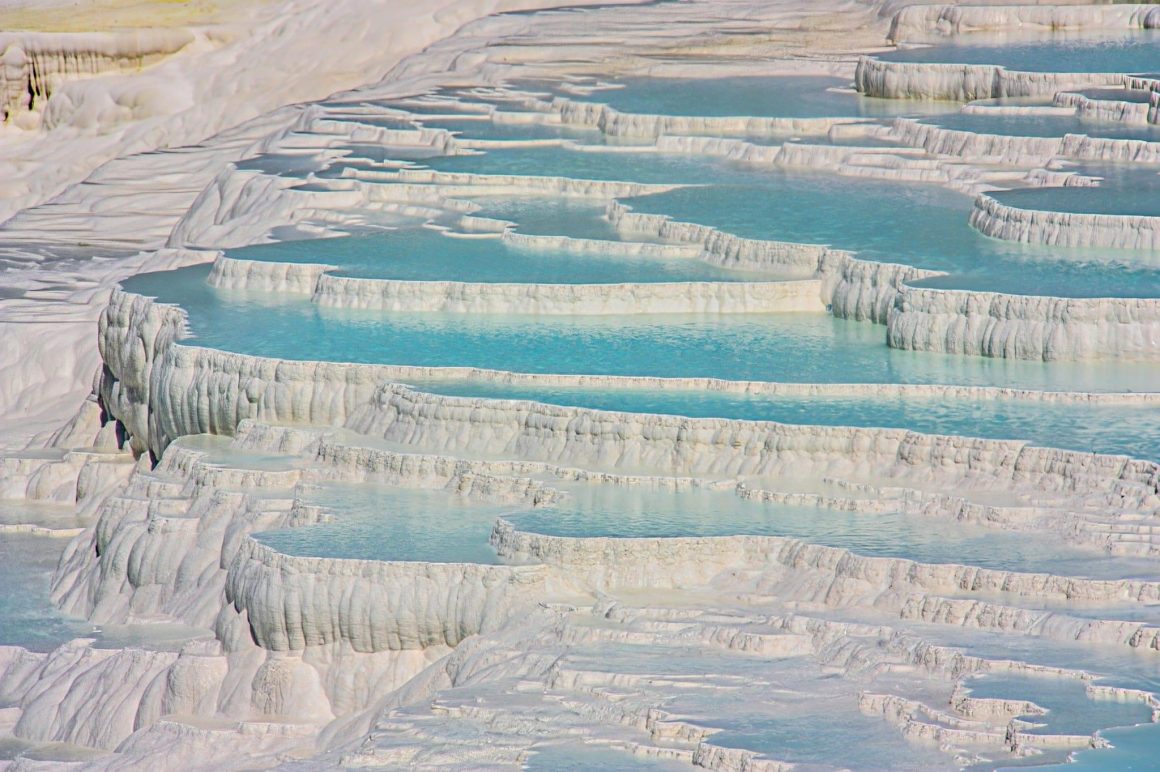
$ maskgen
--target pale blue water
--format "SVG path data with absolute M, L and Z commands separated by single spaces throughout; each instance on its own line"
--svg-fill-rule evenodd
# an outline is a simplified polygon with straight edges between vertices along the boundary
M 928 113 L 934 108 L 928 105 L 917 106 L 896 100 L 869 98 L 853 92 L 851 82 L 845 79 L 820 76 L 736 76 L 715 78 L 625 78 L 611 82 L 621 87 L 600 90 L 584 95 L 560 93 L 570 99 L 603 103 L 623 112 L 688 116 L 744 116 L 798 118 L 831 117 L 889 117 L 903 114 Z
M 986 35 L 956 37 L 956 42 L 927 47 L 904 49 L 880 55 L 883 60 L 913 62 L 947 62 L 967 64 L 997 64 L 1012 70 L 1043 72 L 1092 72 L 1143 73 L 1155 70 L 1160 58 L 1160 32 L 1153 30 L 1098 37 L 1050 36 L 1035 40 L 1005 41 Z
M 909 398 L 796 397 L 713 393 L 702 391 L 667 391 L 592 389 L 561 387 L 514 386 L 468 381 L 421 381 L 413 384 L 422 391 L 461 396 L 532 400 L 546 403 L 617 411 L 776 421 L 784 423 L 903 428 L 921 432 L 954 434 L 1001 439 L 1022 439 L 1037 445 L 1100 453 L 1119 454 L 1160 461 L 1160 406 L 1031 403 L 1008 400 L 952 400 Z
M 494 174 L 542 174 L 648 182 L 712 183 L 627 200 L 635 210 L 713 226 L 749 238 L 828 244 L 857 251 L 867 259 L 905 263 L 955 274 L 930 282 L 929 286 L 1070 297 L 1113 296 L 1160 297 L 1160 260 L 1155 252 L 1103 251 L 1038 247 L 985 238 L 967 224 L 972 198 L 934 185 L 908 185 L 819 174 L 756 169 L 734 164 L 667 154 L 586 152 L 553 147 L 494 150 L 485 154 L 432 159 L 428 163 L 436 169 Z M 517 221 L 522 232 L 596 238 L 613 238 L 611 226 L 599 219 L 603 209 L 589 204 L 589 215 L 574 223 L 567 207 L 545 205 L 537 212 L 510 210 L 504 216 Z M 1035 190 L 1044 205 L 1085 195 L 1061 187 Z M 1155 207 L 1160 195 L 1145 203 L 1132 203 L 1133 192 L 1126 188 L 1123 196 L 1110 195 L 1108 207 Z
M 1100 734 L 1114 746 L 1110 749 L 1086 750 L 1075 753 L 1071 763 L 1051 768 L 1066 772 L 1143 772 L 1156 769 L 1158 748 L 1160 748 L 1160 724 L 1144 723 L 1137 726 L 1103 730 Z
M 563 770 L 574 772 L 589 770 L 593 772 L 623 772 L 633 770 L 667 770 L 673 772 L 687 772 L 688 765 L 678 762 L 645 757 L 638 757 L 624 751 L 604 747 L 580 740 L 534 746 L 522 768 L 526 770 L 546 770 L 552 772 Z
M 235 167 L 244 171 L 256 171 L 269 176 L 303 177 L 312 172 L 320 171 L 326 167 L 326 162 L 317 156 L 305 154 L 287 153 L 263 153 L 250 158 L 234 162 Z
M 554 505 L 528 510 L 513 510 L 502 515 L 520 530 L 565 537 L 604 536 L 622 538 L 752 535 L 788 537 L 850 550 L 861 555 L 904 558 L 931 563 L 961 563 L 1003 570 L 1063 573 L 1068 575 L 1108 578 L 1156 576 L 1159 569 L 1147 560 L 1108 558 L 1095 551 L 1076 548 L 1051 535 L 1032 541 L 1026 535 L 899 513 L 862 514 L 741 500 L 731 491 L 696 490 L 676 492 L 648 488 L 555 483 L 569 495 Z
M 932 185 L 903 185 L 818 174 L 765 173 L 763 182 L 690 187 L 627 200 L 635 211 L 669 215 L 675 219 L 708 225 L 748 238 L 827 244 L 857 251 L 861 257 L 951 272 L 954 276 L 917 284 L 1065 297 L 1160 297 L 1160 264 L 1155 253 L 1034 247 L 987 238 L 968 226 L 972 198 Z M 1066 198 L 1061 187 L 1035 193 L 1045 199 Z
M 605 140 L 604 135 L 598 130 L 572 126 L 525 124 L 513 124 L 465 118 L 441 118 L 422 118 L 422 124 L 425 128 L 442 129 L 456 133 L 464 138 L 494 140 L 569 139 L 589 144 L 602 144 Z
M 1075 89 L 1072 93 L 1079 93 L 1093 100 L 1130 102 L 1148 104 L 1150 100 L 1150 91 L 1145 89 L 1094 88 L 1088 89 Z
M 433 169 L 491 174 L 556 175 L 592 179 L 701 185 L 629 200 L 633 208 L 709 225 L 750 238 L 822 243 L 855 250 L 868 259 L 906 263 L 955 274 L 932 281 L 929 286 L 1062 296 L 1160 296 L 1160 259 L 1153 253 L 1046 248 L 988 239 L 968 226 L 971 198 L 934 185 L 907 185 L 818 174 L 756 169 L 726 162 L 670 154 L 585 151 L 556 147 L 496 149 L 476 155 L 432 158 L 426 161 Z M 545 205 L 536 210 L 509 211 L 523 232 L 595 238 L 615 237 L 610 226 L 599 219 L 603 209 L 589 204 L 590 214 L 575 220 L 567 207 Z M 1140 196 L 1127 188 L 1122 196 L 1108 190 L 1104 206 L 1123 209 L 1155 208 L 1160 195 L 1139 203 Z M 1060 188 L 1036 190 L 1036 201 L 1046 206 L 1090 195 Z
M 992 196 L 1003 203 L 1023 208 L 1100 214 L 1160 216 L 1160 167 L 1153 166 L 1103 164 L 1080 164 L 1072 167 L 1079 173 L 1103 178 L 1098 187 L 1034 188 L 993 192 Z M 1160 254 L 1153 260 L 1160 263 Z
M 485 196 L 471 199 L 483 208 L 473 214 L 514 222 L 518 225 L 517 230 L 523 233 L 537 235 L 551 235 L 604 240 L 621 240 L 616 231 L 604 215 L 606 204 L 589 200 L 538 196 Z
M 1079 765 L 1063 764 L 1057 768 L 1070 770 L 1155 769 L 1155 744 L 1159 727 L 1150 723 L 1150 710 L 1140 702 L 1121 702 L 1086 698 L 1083 683 L 1068 679 L 1039 678 L 1010 675 L 988 675 L 968 679 L 966 683 L 973 696 L 1032 700 L 1050 711 L 1045 715 L 1026 716 L 1026 720 L 1046 726 L 1023 730 L 1032 733 L 1090 734 L 1097 732 L 1114 744 L 1114 749 L 1087 750 L 1078 754 Z M 1059 759 L 1061 752 L 1046 753 L 1046 759 Z M 1015 764 L 1000 768 L 1009 769 L 1021 768 Z M 1146 766 L 1131 766 L 1146 760 Z M 1143 757 L 1138 754 L 1149 749 Z
M 1112 700 L 1090 699 L 1085 695 L 1085 685 L 1077 680 L 1000 674 L 970 678 L 966 682 L 972 696 L 978 698 L 1029 699 L 1048 710 L 1048 714 L 1023 717 L 1028 721 L 1045 726 L 1024 730 L 1033 734 L 1090 734 L 1104 727 L 1133 725 L 1150 719 L 1150 709 L 1141 702 L 1120 702 Z
M 340 267 L 339 275 L 400 280 L 441 280 L 471 282 L 557 283 L 592 283 L 702 281 L 733 281 L 754 279 L 754 274 L 721 269 L 700 260 L 622 257 L 514 248 L 498 238 L 468 238 L 450 237 L 428 228 L 408 228 L 395 231 L 360 233 L 344 238 L 278 243 L 227 250 L 228 255 L 239 259 L 286 262 L 318 262 Z
M 187 311 L 196 344 L 242 353 L 293 359 L 435 366 L 467 366 L 527 372 L 692 377 L 807 382 L 955 383 L 1060 390 L 1152 390 L 1157 368 L 1139 363 L 1117 362 L 1094 368 L 1085 363 L 1046 363 L 889 350 L 881 326 L 836 319 L 826 314 L 671 315 L 578 317 L 379 313 L 322 308 L 307 301 L 212 291 L 204 282 L 209 266 L 198 266 L 178 271 L 139 275 L 124 282 L 127 289 L 179 305 Z
M 57 610 L 50 600 L 49 593 L 52 576 L 68 539 L 20 534 L 0 534 L 0 586 L 4 586 L 4 592 L 0 593 L 0 645 L 16 645 L 35 651 L 49 651 L 66 642 L 87 632 L 91 627 L 82 621 L 65 616 Z
M 816 764 L 847 769 L 856 753 L 856 768 L 873 770 L 927 770 L 941 768 L 947 763 L 933 748 L 910 747 L 900 748 L 898 731 L 880 718 L 863 715 L 849 699 L 832 700 L 830 705 L 813 706 L 790 713 L 783 711 L 760 712 L 759 695 L 745 695 L 746 701 L 740 704 L 730 694 L 714 696 L 715 707 L 707 705 L 691 716 L 696 724 L 723 728 L 709 740 L 715 745 L 755 751 L 773 759 L 800 764 Z M 678 699 L 675 707 L 682 708 L 684 700 Z
M 544 147 L 515 147 L 488 151 L 473 155 L 446 156 L 427 160 L 426 165 L 439 171 L 487 174 L 541 176 L 560 176 L 578 179 L 633 182 L 655 184 L 699 184 L 732 180 L 741 170 L 738 165 L 719 162 L 690 155 L 649 152 L 569 149 L 565 147 L 548 146 Z
M 419 490 L 368 484 L 328 484 L 310 492 L 304 499 L 308 503 L 326 507 L 335 517 L 335 522 L 257 533 L 254 538 L 283 553 L 302 556 L 398 561 L 497 563 L 497 558 L 488 541 L 499 508 L 439 490 Z
M 1051 137 L 1062 137 L 1066 134 L 1084 134 L 1092 137 L 1142 140 L 1160 142 L 1160 126 L 1150 125 L 1144 126 L 1084 119 L 1077 116 L 991 114 L 974 112 L 948 114 L 922 120 L 921 122 L 961 131 L 1010 136 Z
M 638 538 L 708 537 L 744 535 L 788 537 L 850 550 L 862 555 L 905 558 L 930 563 L 966 563 L 994 569 L 1037 572 L 1041 571 L 1099 578 L 1146 577 L 1157 575 L 1157 568 L 1147 560 L 1106 557 L 1095 551 L 1076 548 L 1051 535 L 1032 541 L 1022 534 L 897 513 L 863 514 L 754 502 L 738 498 L 731 489 L 720 491 L 696 490 L 675 492 L 647 486 L 624 487 L 544 479 L 545 484 L 564 492 L 564 499 L 544 508 L 480 503 L 440 490 L 420 490 L 370 484 L 325 484 L 304 499 L 333 513 L 334 522 L 256 533 L 255 539 L 289 555 L 395 561 L 494 563 L 498 560 L 487 542 L 496 519 L 501 516 L 521 530 L 555 536 Z

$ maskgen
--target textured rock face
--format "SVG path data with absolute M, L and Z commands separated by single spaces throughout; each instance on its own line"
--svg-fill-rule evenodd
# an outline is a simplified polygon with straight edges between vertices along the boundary
M 105 624 L 176 620 L 197 629 L 203 638 L 172 651 L 99 650 L 82 641 L 48 655 L 0 652 L 0 680 L 22 710 L 16 735 L 31 740 L 75 742 L 113 749 L 132 732 L 169 715 L 254 721 L 266 716 L 294 717 L 300 738 L 310 738 L 322 723 L 364 708 L 378 695 L 390 693 L 464 638 L 497 628 L 544 595 L 544 571 L 538 567 L 405 563 L 289 557 L 251 540 L 253 531 L 317 523 L 323 512 L 296 499 L 303 478 L 360 480 L 453 490 L 461 495 L 534 505 L 552 494 L 526 478 L 490 474 L 490 465 L 334 445 L 309 432 L 249 425 L 245 442 L 268 449 L 296 447 L 316 462 L 311 468 L 249 469 L 217 465 L 202 452 L 173 444 L 154 471 L 141 465 L 126 488 L 103 504 L 97 525 L 74 541 L 64 559 L 53 591 L 65 609 Z
M 915 119 L 899 118 L 893 124 L 893 133 L 905 144 L 921 148 L 933 154 L 976 159 L 983 163 L 1027 164 L 1044 163 L 1059 153 L 1064 139 L 1052 137 L 1031 137 L 985 134 L 944 128 L 936 125 L 921 123 Z
M 291 557 L 250 541 L 246 541 L 230 568 L 226 585 L 226 597 L 240 613 L 244 611 L 256 643 L 270 651 L 296 651 L 343 641 L 355 652 L 417 650 L 455 646 L 468 636 L 493 631 L 507 621 L 513 610 L 531 603 L 543 593 L 543 572 L 533 568 L 480 566 L 467 564 L 400 563 Z
M 456 282 L 413 282 L 357 279 L 323 276 L 319 282 L 313 299 L 321 306 L 408 312 L 515 313 L 594 315 L 633 313 L 721 313 L 820 312 L 825 310 L 820 297 L 820 283 L 815 281 L 781 282 L 700 282 L 600 285 L 467 284 Z
M 1129 4 L 1081 5 L 994 5 L 963 6 L 934 4 L 909 6 L 899 11 L 893 18 L 888 36 L 892 42 L 922 41 L 932 35 L 950 36 L 989 31 L 999 32 L 1016 29 L 1050 32 L 1062 30 L 1115 30 L 1152 29 L 1160 27 L 1160 6 Z
M 404 312 L 517 313 L 592 315 L 636 313 L 727 313 L 822 312 L 821 287 L 818 281 L 774 282 L 711 282 L 584 284 L 520 284 L 408 281 L 327 276 L 328 266 L 242 261 L 219 257 L 208 280 L 212 287 L 306 295 L 322 307 Z
M 968 101 L 1006 97 L 1054 96 L 1058 91 L 1086 88 L 1124 85 L 1127 76 L 1111 73 L 1064 73 L 1011 71 L 996 65 L 894 62 L 863 56 L 859 60 L 855 77 L 858 90 L 868 96 L 896 99 Z
M 1022 209 L 1004 204 L 989 196 L 981 195 L 976 199 L 970 219 L 971 225 L 987 236 L 1018 242 L 1070 247 L 1100 247 L 1149 250 L 1160 248 L 1160 221 L 1159 217 L 1077 213 Z
M 91 646 L 91 641 L 78 640 L 47 655 L 37 655 L 12 647 L 0 648 L 0 688 L 5 693 L 5 704 L 16 701 L 22 712 L 13 732 L 16 736 L 34 741 L 71 743 L 111 751 L 138 726 L 139 712 L 159 712 L 161 701 L 178 702 L 196 698 L 195 678 L 181 679 L 168 690 L 164 684 L 164 674 L 179 657 L 176 653 L 139 650 L 102 650 Z M 161 688 L 152 687 L 160 678 Z
M 905 288 L 888 314 L 887 331 L 889 346 L 902 349 L 1049 361 L 1072 359 L 1131 359 L 1154 360 L 1160 358 L 1160 304 L 1157 300 L 1116 298 L 1070 299 Z
M 154 366 L 158 359 L 171 349 L 171 343 L 183 335 L 185 328 L 184 316 L 176 308 L 160 306 L 148 299 L 115 291 L 105 312 L 101 316 L 98 334 L 98 343 L 103 363 L 103 372 L 99 391 L 102 402 L 128 429 L 133 449 L 138 453 L 145 452 L 153 423 L 150 407 Z
M 900 292 L 904 292 L 905 282 L 941 275 L 937 272 L 904 265 L 863 261 L 836 252 L 832 257 L 824 261 L 822 270 L 824 295 L 829 297 L 831 310 L 835 317 L 882 324 L 886 322 Z
M 140 30 L 120 33 L 12 33 L 0 35 L 0 121 L 30 127 L 39 122 L 35 114 L 49 110 L 46 120 L 52 124 L 51 97 L 61 86 L 70 81 L 106 74 L 133 71 L 158 61 L 179 51 L 195 39 L 190 32 L 171 30 Z
M 157 454 L 175 437 L 203 433 L 232 434 L 244 418 L 279 423 L 341 425 L 396 441 L 421 441 L 427 446 L 507 454 L 515 451 L 548 461 L 616 461 L 618 465 L 652 464 L 675 473 L 714 470 L 733 473 L 768 473 L 784 464 L 831 460 L 856 465 L 869 463 L 887 470 L 904 455 L 910 465 L 929 453 L 933 459 L 968 446 L 983 454 L 972 461 L 972 467 L 1005 475 L 1008 462 L 999 459 L 1038 454 L 1015 443 L 922 436 L 896 430 L 842 429 L 708 419 L 682 419 L 534 405 L 530 403 L 501 403 L 425 395 L 388 384 L 399 372 L 389 367 L 280 361 L 187 347 L 171 342 L 181 314 L 120 292 L 109 306 L 106 346 L 110 364 L 102 390 L 121 399 L 107 401 L 112 412 Z M 1120 335 L 1122 347 L 1132 345 L 1132 325 L 1152 325 L 1148 304 L 1126 317 L 1127 333 L 1114 323 L 1120 304 L 1091 301 L 1085 306 L 1049 305 L 1048 313 L 1071 325 L 1077 335 Z M 1041 313 L 1032 297 L 1030 312 L 1020 312 L 1021 304 L 995 306 L 1014 321 Z M 156 351 L 160 340 L 171 340 L 157 360 L 140 352 Z M 1012 345 L 1025 345 L 1017 324 L 1011 326 Z M 893 323 L 902 335 L 911 323 L 904 315 Z M 120 322 L 132 318 L 141 322 L 130 334 Z M 954 298 L 954 293 L 930 292 L 934 299 Z M 149 371 L 147 376 L 126 368 L 136 364 Z M 1061 454 L 1080 464 L 1083 454 Z M 159 337 L 148 340 L 150 330 Z
M 680 116 L 637 114 L 624 113 L 602 104 L 559 99 L 551 104 L 551 109 L 559 115 L 563 124 L 595 128 L 612 137 L 659 137 L 663 135 L 707 135 L 711 137 L 736 137 L 795 134 L 826 134 L 833 126 L 858 122 L 853 118 L 770 118 L 741 116 L 729 117 Z M 681 138 L 681 142 L 694 141 Z
M 218 289 L 275 293 L 285 295 L 313 295 L 320 277 L 328 270 L 335 270 L 332 266 L 317 264 L 268 262 L 240 260 L 218 256 L 206 281 L 210 286 Z
M 1124 101 L 1104 98 L 1094 99 L 1078 93 L 1064 92 L 1056 95 L 1055 104 L 1075 109 L 1075 114 L 1088 120 L 1140 125 L 1148 124 L 1154 107 L 1149 103 Z

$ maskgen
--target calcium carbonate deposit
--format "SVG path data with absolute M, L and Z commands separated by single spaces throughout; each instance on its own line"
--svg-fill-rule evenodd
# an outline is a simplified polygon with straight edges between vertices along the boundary
M 0 0 L 0 271 L 0 770 L 434 768 L 816 770 L 1155 768 L 1160 757 L 1160 5 L 939 5 L 877 0 L 554 3 L 550 0 L 284 1 L 227 4 Z

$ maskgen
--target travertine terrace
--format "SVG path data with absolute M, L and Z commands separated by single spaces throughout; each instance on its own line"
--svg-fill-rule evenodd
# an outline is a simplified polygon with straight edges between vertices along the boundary
M 226 9 L 98 0 L 66 16 L 60 4 L 0 3 L 0 230 L 0 576 L 12 584 L 0 609 L 0 769 L 464 768 L 977 769 L 1074 761 L 1114 770 L 1160 754 L 1160 382 L 1160 74 L 1160 6 L 717 0 L 554 6 L 546 0 L 258 1 Z

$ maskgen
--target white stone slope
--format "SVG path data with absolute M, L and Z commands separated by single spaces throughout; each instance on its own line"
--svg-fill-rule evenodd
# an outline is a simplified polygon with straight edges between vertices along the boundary
M 545 7 L 534 0 L 441 0 L 374 9 L 353 0 L 324 6 L 304 0 L 288 0 L 273 4 L 254 4 L 232 24 L 198 31 L 199 45 L 142 72 L 60 83 L 44 101 L 48 131 L 16 136 L 0 157 L 0 164 L 11 193 L 0 213 L 0 221 L 80 181 L 105 160 L 158 147 L 190 145 L 288 103 L 317 100 L 342 89 L 380 79 L 404 57 L 418 52 L 472 20 L 499 12 Z M 142 48 L 171 51 L 194 35 L 179 30 L 161 33 L 93 33 L 82 41 L 30 33 L 7 47 L 5 62 L 13 76 L 23 72 L 28 49 L 45 48 L 49 62 L 73 62 L 70 50 L 90 56 L 106 50 L 113 60 L 141 55 Z M 324 57 L 300 77 L 286 78 L 283 73 L 294 70 L 308 41 L 338 38 L 346 40 L 346 57 Z
M 224 289 L 306 295 L 321 307 L 407 312 L 514 313 L 585 315 L 637 313 L 744 313 L 824 312 L 820 282 L 807 280 L 791 282 L 703 282 L 587 284 L 540 284 L 407 281 L 343 277 L 326 274 L 326 266 L 245 261 L 219 257 L 207 281 L 211 286 Z
M 874 57 L 864 56 L 859 59 L 855 79 L 858 90 L 868 96 L 895 99 L 970 101 L 1006 97 L 1054 96 L 1058 91 L 1097 87 L 1114 87 L 1126 85 L 1127 75 L 1115 73 L 1080 73 L 1030 72 L 1011 70 L 995 65 L 883 61 Z
M 120 278 L 148 269 L 159 270 L 177 264 L 171 256 L 131 253 L 161 248 L 175 223 L 226 163 L 242 157 L 256 140 L 294 124 L 297 110 L 277 111 L 284 104 L 315 99 L 383 77 L 405 59 L 475 19 L 497 12 L 551 6 L 535 0 L 438 0 L 372 9 L 359 0 L 340 5 L 290 1 L 233 8 L 230 23 L 200 30 L 126 34 L 104 33 L 58 39 L 38 33 L 17 36 L 22 45 L 6 48 L 23 73 L 28 50 L 43 45 L 50 59 L 72 68 L 77 57 L 57 55 L 61 51 L 103 51 L 134 56 L 154 38 L 165 51 L 191 36 L 196 40 L 160 63 L 125 73 L 56 82 L 38 109 L 53 116 L 49 127 L 29 129 L 0 125 L 0 212 L 5 242 L 108 245 L 124 256 L 119 260 L 52 265 L 43 270 L 34 262 L 5 276 L 17 288 L 52 285 L 52 291 L 23 298 L 0 298 L 0 374 L 0 411 L 6 418 L 0 440 L 7 447 L 22 445 L 35 435 L 54 429 L 82 400 L 98 362 L 90 332 L 110 287 Z M 299 77 L 287 78 L 313 40 L 344 39 L 351 49 L 345 57 L 324 57 Z M 426 66 L 408 74 L 416 81 L 447 69 L 433 56 Z M 39 337 L 51 333 L 55 352 L 51 363 L 37 354 Z M 449 58 L 488 39 L 457 40 L 443 55 Z M 498 26 L 526 26 L 518 16 Z
M 1075 359 L 1097 360 L 1101 358 L 1155 361 L 1160 359 L 1160 301 L 1152 299 L 1096 298 L 1054 298 L 924 289 L 908 287 L 901 290 L 887 321 L 888 345 L 901 349 L 1048 361 Z
M 970 218 L 971 225 L 986 235 L 1011 241 L 1067 247 L 1097 247 L 1119 249 L 1160 250 L 1160 216 L 1097 214 L 1024 209 L 1003 203 L 990 196 L 981 195 L 976 198 Z
M 1007 33 L 1013 30 L 1029 34 L 1065 31 L 1112 31 L 1160 28 L 1160 6 L 1144 4 L 1114 4 L 1043 5 L 998 4 L 992 5 L 914 5 L 901 9 L 893 17 L 888 37 L 895 44 L 909 42 L 927 42 L 934 36 L 950 36 L 981 32 Z

